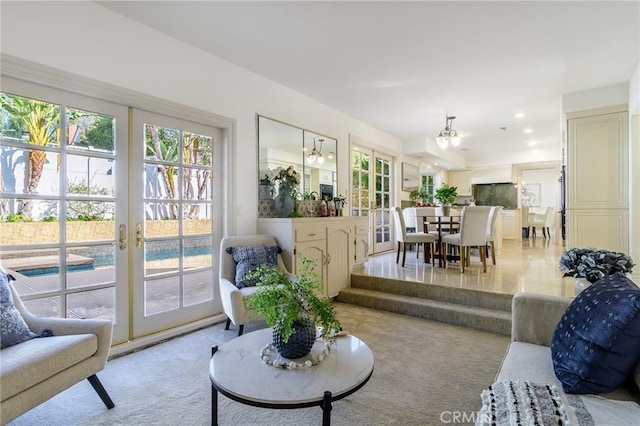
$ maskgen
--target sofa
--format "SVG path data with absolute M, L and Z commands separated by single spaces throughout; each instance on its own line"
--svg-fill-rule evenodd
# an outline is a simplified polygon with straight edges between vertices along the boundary
M 512 326 L 511 341 L 495 379 L 495 383 L 482 393 L 483 405 L 477 420 L 477 424 L 509 425 L 518 423 L 508 412 L 508 406 L 499 406 L 500 392 L 507 388 L 516 395 L 518 391 L 516 386 L 526 387 L 526 392 L 536 392 L 545 385 L 548 393 L 553 389 L 554 404 L 566 411 L 568 422 L 555 421 L 543 424 L 566 424 L 577 425 L 588 424 L 617 426 L 630 425 L 640 425 L 640 364 L 628 376 L 627 381 L 610 392 L 599 394 L 569 394 L 563 391 L 563 385 L 554 372 L 554 365 L 551 346 L 554 333 L 570 305 L 574 299 L 561 297 L 523 293 L 518 293 L 512 299 Z M 525 409 L 516 414 L 525 420 L 519 424 L 534 424 Z M 593 418 L 593 424 L 588 419 L 589 415 Z
M 113 408 L 114 404 L 95 374 L 105 368 L 111 344 L 112 330 L 112 322 L 108 320 L 89 319 L 40 318 L 28 312 L 10 281 L 11 276 L 0 270 L 0 284 L 2 291 L 2 309 L 0 313 L 2 324 L 2 347 L 0 351 L 0 423 L 4 425 L 24 413 L 82 380 L 87 378 L 108 409 Z

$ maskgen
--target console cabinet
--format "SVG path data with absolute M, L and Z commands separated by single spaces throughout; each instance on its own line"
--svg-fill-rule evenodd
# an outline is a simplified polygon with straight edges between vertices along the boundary
M 350 286 L 351 271 L 356 267 L 362 265 L 366 260 L 368 249 L 368 225 L 367 218 L 362 217 L 332 217 L 330 218 L 264 218 L 258 220 L 258 233 L 273 235 L 283 251 L 282 255 L 286 266 L 294 274 L 299 273 L 301 265 L 297 254 L 316 261 L 316 267 L 314 272 L 318 274 L 323 285 L 323 296 L 334 297 L 342 289 Z

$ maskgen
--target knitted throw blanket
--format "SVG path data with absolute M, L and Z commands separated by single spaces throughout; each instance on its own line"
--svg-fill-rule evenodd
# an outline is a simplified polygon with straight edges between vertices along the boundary
M 477 424 L 485 426 L 531 426 L 535 425 L 582 426 L 589 426 L 594 425 L 593 419 L 586 409 L 580 397 L 573 395 L 567 395 L 554 385 L 537 384 L 527 381 L 496 382 L 481 393 L 483 404 Z

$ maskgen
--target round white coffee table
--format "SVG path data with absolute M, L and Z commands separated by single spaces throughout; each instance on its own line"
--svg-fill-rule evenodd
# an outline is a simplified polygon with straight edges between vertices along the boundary
M 363 341 L 352 335 L 338 337 L 332 346 L 330 355 L 317 365 L 309 368 L 293 369 L 276 368 L 262 362 L 260 355 L 261 349 L 272 341 L 272 329 L 267 328 L 240 336 L 218 347 L 213 347 L 209 370 L 212 387 L 212 424 L 217 425 L 218 391 L 229 398 L 241 403 L 254 406 L 277 409 L 288 409 L 320 406 L 323 411 L 323 425 L 330 425 L 331 402 L 344 398 L 361 388 L 371 377 L 374 365 L 373 353 Z M 310 356 L 317 356 L 324 348 L 324 342 L 316 340 Z M 279 354 L 273 353 L 270 357 L 275 358 Z M 309 359 L 309 355 L 298 360 Z

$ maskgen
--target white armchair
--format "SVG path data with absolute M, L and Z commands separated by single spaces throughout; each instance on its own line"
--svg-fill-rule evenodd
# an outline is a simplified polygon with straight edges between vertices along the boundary
M 8 287 L 13 307 L 3 296 L 3 308 L 2 321 L 8 320 L 7 312 L 17 310 L 19 317 L 12 313 L 11 318 L 21 318 L 31 332 L 40 335 L 47 329 L 51 337 L 33 338 L 7 346 L 0 350 L 0 363 L 0 424 L 5 424 L 77 383 L 87 379 L 109 410 L 115 405 L 95 374 L 105 368 L 111 344 L 112 332 L 112 321 L 102 319 L 78 319 L 37 317 L 28 311 L 14 288 L 8 281 L 9 276 L 4 274 L 0 267 L 0 279 L 5 280 L 2 285 Z M 22 327 L 22 322 L 16 323 L 13 327 Z
M 245 323 L 251 320 L 251 313 L 247 309 L 245 305 L 245 299 L 257 291 L 258 287 L 249 287 L 237 288 L 235 283 L 236 271 L 236 263 L 232 255 L 225 250 L 229 247 L 262 246 L 276 246 L 278 245 L 274 237 L 269 235 L 251 235 L 249 236 L 229 236 L 222 239 L 220 250 L 219 275 L 219 282 L 220 294 L 224 312 L 228 317 L 226 321 L 225 330 L 228 330 L 231 323 L 239 327 L 238 336 L 242 335 Z M 292 276 L 287 269 L 280 253 L 277 257 L 278 267 L 283 270 L 288 274 Z

